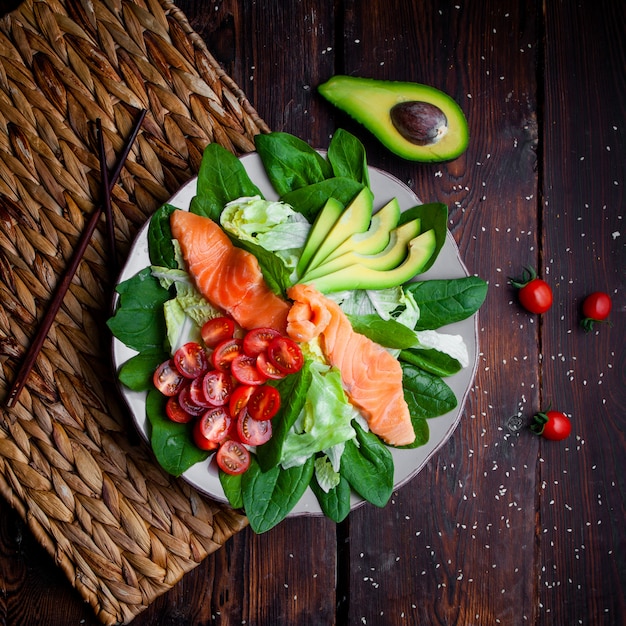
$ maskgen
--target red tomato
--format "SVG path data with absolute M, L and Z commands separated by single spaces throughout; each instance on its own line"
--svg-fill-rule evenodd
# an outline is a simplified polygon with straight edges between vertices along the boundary
M 269 361 L 280 371 L 284 374 L 291 374 L 300 370 L 303 366 L 304 358 L 301 350 L 297 343 L 287 337 L 279 336 L 273 340 L 268 347 L 267 354 Z
M 214 348 L 223 341 L 234 338 L 235 324 L 233 319 L 223 316 L 208 320 L 203 326 L 201 330 L 201 336 L 206 346 L 210 348 Z
M 194 416 L 182 409 L 177 396 L 170 396 L 166 403 L 166 416 L 172 421 L 178 423 L 188 423 Z
M 217 345 L 212 355 L 213 366 L 220 371 L 229 371 L 234 358 L 242 352 L 242 341 L 236 338 L 232 338 L 221 342 Z
M 246 333 L 243 340 L 243 351 L 249 356 L 257 356 L 266 349 L 274 338 L 280 336 L 280 332 L 272 328 L 264 327 L 253 329 Z
M 173 359 L 169 359 L 158 366 L 153 375 L 153 382 L 155 387 L 164 395 L 169 397 L 177 395 L 185 382 L 185 378 L 177 369 Z
M 231 366 L 231 372 L 238 382 L 247 385 L 259 385 L 264 383 L 267 379 L 259 370 L 256 366 L 256 358 L 244 354 L 240 354 L 233 359 Z
M 210 402 L 207 401 L 204 390 L 204 379 L 205 375 L 201 375 L 194 379 L 191 383 L 189 387 L 189 396 L 192 402 L 197 405 L 205 408 L 209 408 L 213 406 Z
M 271 363 L 268 358 L 266 352 L 262 352 L 257 356 L 256 365 L 257 369 L 268 379 L 278 380 L 284 378 L 285 374 L 282 372 Z
M 533 421 L 530 428 L 535 433 L 549 440 L 558 441 L 567 438 L 571 432 L 571 423 L 568 417 L 562 412 L 551 410 L 544 412 L 539 412 L 533 417 Z
M 182 346 L 174 353 L 173 358 L 175 364 L 180 373 L 187 378 L 193 379 L 200 375 L 208 369 L 209 365 L 207 355 L 203 347 L 199 344 L 195 342 L 188 342 Z
M 207 447 L 197 446 L 203 449 L 213 449 L 223 442 L 227 437 L 231 424 L 231 418 L 227 411 L 222 407 L 217 407 L 206 412 L 198 419 L 194 425 L 194 440 L 198 446 L 198 441 L 214 444 L 212 447 Z
M 241 474 L 247 470 L 250 464 L 250 454 L 244 445 L 231 439 L 227 439 L 220 447 L 216 455 L 216 460 L 220 469 L 226 473 L 233 475 Z
M 246 408 L 240 412 L 237 421 L 237 431 L 240 441 L 246 445 L 257 446 L 266 442 L 271 438 L 272 432 L 272 424 L 270 420 L 264 421 L 253 419 L 249 414 Z
M 238 385 L 231 395 L 229 402 L 229 412 L 232 418 L 237 418 L 242 409 L 246 407 L 252 394 L 257 387 L 253 385 Z
M 582 309 L 583 319 L 581 323 L 586 332 L 592 330 L 594 322 L 598 322 L 605 321 L 608 317 L 612 309 L 612 301 L 610 296 L 603 292 L 593 292 L 586 297 L 583 302 Z
M 216 370 L 211 370 L 205 374 L 202 385 L 205 399 L 209 404 L 216 407 L 220 407 L 228 403 L 233 389 L 233 384 L 231 376 L 227 372 Z
M 528 311 L 535 314 L 540 314 L 544 313 L 550 309 L 553 303 L 553 294 L 550 285 L 542 279 L 538 278 L 533 268 L 525 268 L 522 278 L 519 280 L 512 279 L 510 284 L 519 289 L 518 296 L 520 304 Z
M 185 385 L 180 391 L 178 395 L 178 401 L 182 409 L 186 412 L 193 416 L 198 416 L 202 414 L 207 408 L 195 403 L 190 396 L 190 385 Z
M 269 420 L 273 418 L 279 410 L 281 402 L 280 394 L 278 390 L 270 385 L 263 385 L 256 388 L 249 399 L 247 406 L 247 410 L 250 416 L 256 420 Z

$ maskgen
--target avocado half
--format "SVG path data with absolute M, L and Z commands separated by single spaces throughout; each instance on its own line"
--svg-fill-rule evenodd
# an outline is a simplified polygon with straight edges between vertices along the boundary
M 461 108 L 450 96 L 435 88 L 417 83 L 381 80 L 338 75 L 317 87 L 320 94 L 330 102 L 347 113 L 371 132 L 392 152 L 408 160 L 427 162 L 447 161 L 456 158 L 466 150 L 469 138 L 467 120 Z

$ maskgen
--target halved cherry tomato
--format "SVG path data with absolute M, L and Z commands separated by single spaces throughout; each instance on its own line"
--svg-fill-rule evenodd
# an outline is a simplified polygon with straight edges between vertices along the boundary
M 291 374 L 300 370 L 303 366 L 304 358 L 301 350 L 296 342 L 287 337 L 280 336 L 272 340 L 267 350 L 267 356 L 271 363 L 279 370 L 285 374 Z
M 248 468 L 250 464 L 250 454 L 246 447 L 239 442 L 229 439 L 220 446 L 216 456 L 216 460 L 218 465 L 221 470 L 228 474 L 235 475 L 245 472 Z
M 194 416 L 182 409 L 177 396 L 170 396 L 166 403 L 166 416 L 172 421 L 178 423 L 187 423 L 193 419 Z
M 177 369 L 173 359 L 169 359 L 158 366 L 155 371 L 153 377 L 154 386 L 164 395 L 169 397 L 177 395 L 185 382 L 185 378 Z
M 238 385 L 231 395 L 229 402 L 229 412 L 232 418 L 237 418 L 242 409 L 246 407 L 252 394 L 257 387 L 252 385 Z
M 268 379 L 278 380 L 284 378 L 286 375 L 270 362 L 267 356 L 266 352 L 262 352 L 257 356 L 256 365 L 257 369 Z
M 206 407 L 197 404 L 191 399 L 190 394 L 190 385 L 184 385 L 177 396 L 180 407 L 186 412 L 193 416 L 197 416 L 201 415 L 205 410 L 206 412 Z
M 203 376 L 203 389 L 205 400 L 213 406 L 220 407 L 228 403 L 233 389 L 233 383 L 230 374 L 226 372 L 218 370 L 211 370 Z
M 272 424 L 270 420 L 263 421 L 254 419 L 249 415 L 247 408 L 241 411 L 237 420 L 237 431 L 240 441 L 246 445 L 257 446 L 266 442 L 272 437 Z
M 174 353 L 173 358 L 176 367 L 181 374 L 187 378 L 193 379 L 200 375 L 208 369 L 209 365 L 207 355 L 203 347 L 199 344 L 195 342 L 188 342 L 182 346 Z
M 236 338 L 232 338 L 221 342 L 217 345 L 212 355 L 212 361 L 215 368 L 221 371 L 229 371 L 234 358 L 240 354 L 242 350 L 242 341 Z
M 215 447 L 223 442 L 228 435 L 232 423 L 229 413 L 222 407 L 217 407 L 204 413 L 197 421 L 194 425 L 194 441 L 199 441 L 211 442 Z M 204 449 L 214 449 L 212 448 L 201 448 Z
M 231 368 L 231 372 L 238 382 L 247 385 L 259 385 L 264 383 L 268 379 L 256 368 L 256 358 L 244 354 L 240 354 L 232 361 Z
M 209 408 L 213 406 L 210 402 L 207 401 L 204 390 L 204 374 L 194 379 L 191 383 L 189 387 L 189 396 L 192 402 L 197 405 L 201 406 L 205 408 Z
M 234 338 L 235 325 L 234 320 L 228 317 L 222 316 L 208 320 L 203 326 L 201 330 L 201 336 L 206 346 L 210 348 L 214 348 L 223 341 Z
M 248 331 L 244 337 L 243 342 L 243 351 L 249 356 L 256 356 L 267 349 L 272 340 L 280 335 L 279 331 L 275 329 L 267 327 L 260 327 Z
M 280 408 L 281 402 L 280 394 L 278 390 L 270 385 L 261 385 L 255 389 L 250 398 L 247 405 L 247 410 L 250 416 L 256 420 L 269 420 L 273 418 Z

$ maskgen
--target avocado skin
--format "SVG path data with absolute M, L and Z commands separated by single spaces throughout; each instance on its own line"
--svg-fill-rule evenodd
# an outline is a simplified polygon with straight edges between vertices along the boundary
M 424 162 L 439 162 L 455 159 L 467 149 L 469 134 L 466 117 L 459 106 L 451 97 L 439 90 L 429 86 L 417 83 L 381 80 L 341 75 L 336 75 L 318 87 L 319 93 L 330 102 L 347 113 L 376 136 L 380 142 L 395 154 L 408 160 Z M 447 132 L 435 143 L 420 145 L 415 144 L 403 137 L 393 124 L 391 117 L 391 110 L 394 106 L 404 102 L 427 102 L 441 109 L 447 120 Z

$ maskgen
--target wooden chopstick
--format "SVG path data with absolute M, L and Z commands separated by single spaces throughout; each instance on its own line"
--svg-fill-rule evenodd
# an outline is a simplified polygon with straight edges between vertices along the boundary
M 93 212 L 83 232 L 66 270 L 56 289 L 49 307 L 25 356 L 21 366 L 5 401 L 5 406 L 9 408 L 15 405 L 30 373 L 73 278 L 100 218 L 104 207 L 100 204 Z M 119 176 L 142 124 L 147 111 L 142 110 L 107 186 L 107 191 L 109 195 Z
M 103 192 L 104 211 L 107 228 L 111 273 L 116 275 L 117 271 L 117 256 L 114 226 L 114 218 L 112 210 L 111 197 L 111 193 L 112 187 L 109 186 L 109 174 L 106 159 L 106 154 L 104 142 L 104 137 L 102 129 L 101 119 L 97 117 L 96 124 L 100 163 L 101 185 Z

